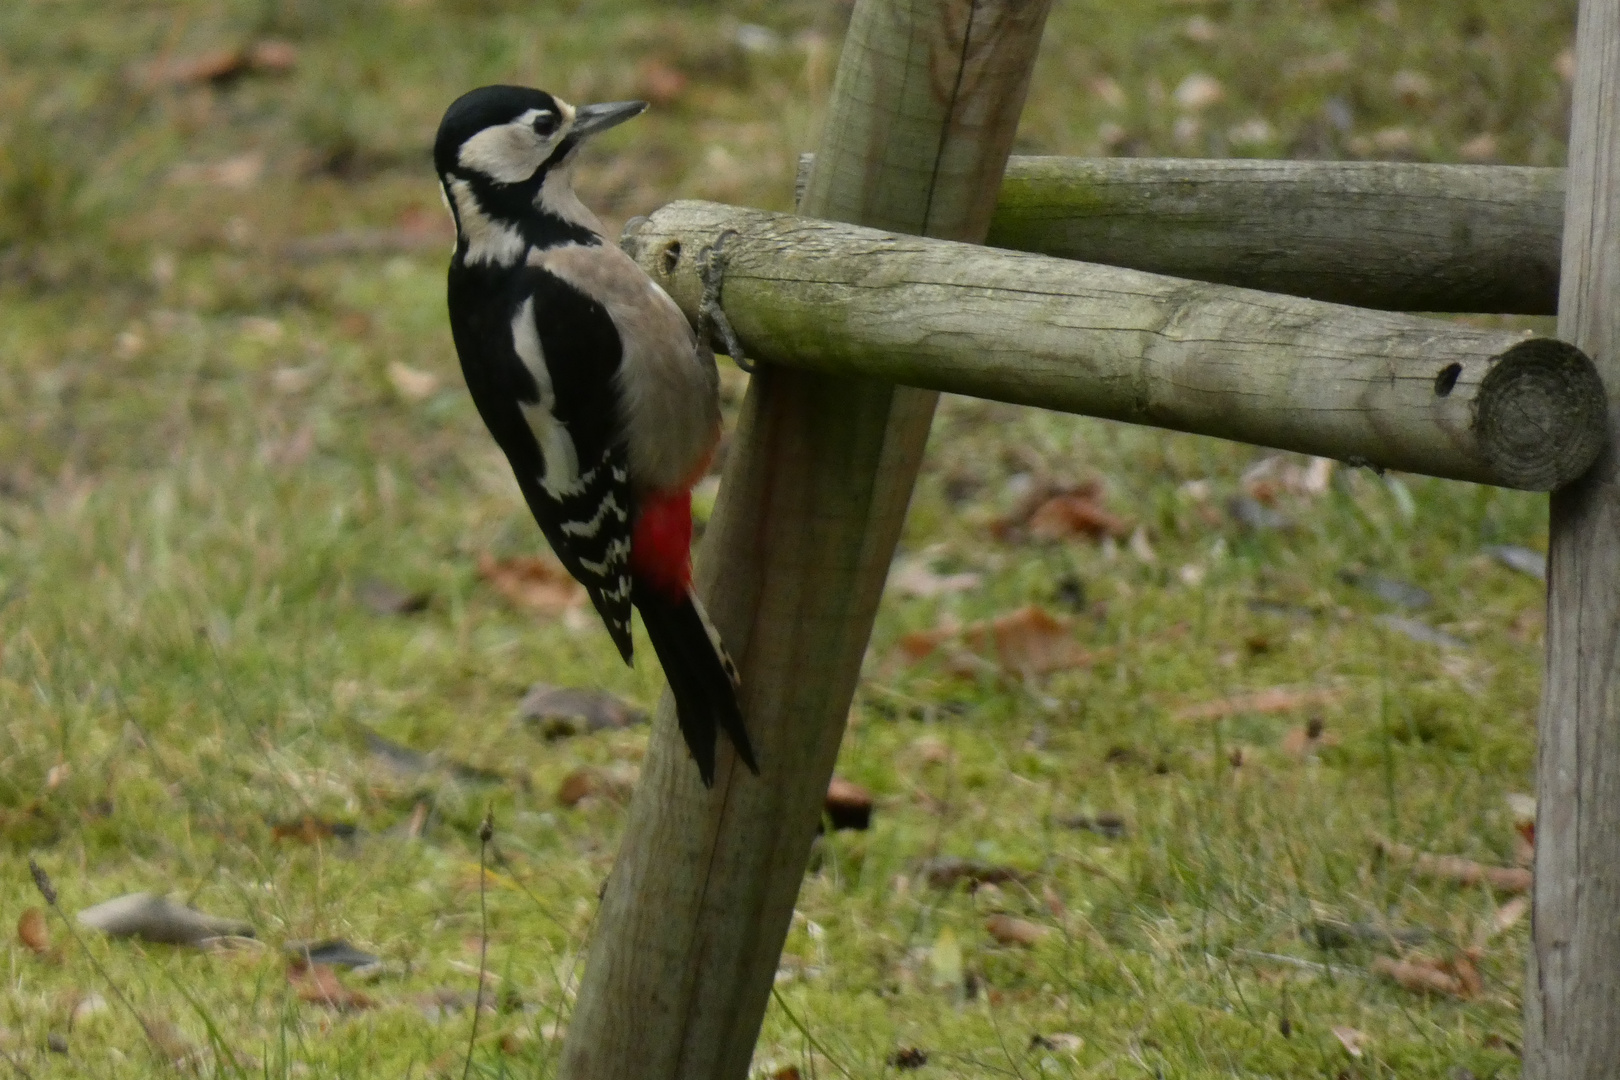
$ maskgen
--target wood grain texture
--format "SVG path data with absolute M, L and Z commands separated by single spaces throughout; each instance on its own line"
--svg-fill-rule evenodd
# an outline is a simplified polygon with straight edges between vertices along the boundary
M 565 1044 L 562 1074 L 572 1080 L 677 1077 L 740 1080 L 747 1072 L 834 763 L 877 605 L 927 436 L 936 395 L 876 380 L 765 366 L 752 379 L 699 565 L 698 586 L 742 670 L 744 710 L 763 773 L 753 778 L 724 747 L 714 791 L 704 791 L 680 740 L 667 694 L 662 703 L 616 865 L 606 886 L 585 976 Z M 861 0 L 856 5 L 835 83 L 817 168 L 803 204 L 810 213 L 974 242 L 983 239 L 1026 90 L 1049 0 Z
M 1610 392 L 1609 437 L 1593 471 L 1551 498 L 1547 662 L 1540 723 L 1532 948 L 1525 994 L 1524 1077 L 1528 1080 L 1595 1080 L 1613 1077 L 1620 1068 L 1620 445 L 1614 394 L 1620 387 L 1620 0 L 1582 0 L 1579 11 L 1558 333 L 1589 352 Z
M 1427 474 L 1546 491 L 1583 473 L 1603 443 L 1606 421 L 1602 385 L 1588 359 L 1562 342 L 1407 315 L 1366 310 L 1086 263 L 939 241 L 712 203 L 680 202 L 660 209 L 634 234 L 640 260 L 690 313 L 701 291 L 690 258 L 670 255 L 694 251 L 733 230 L 726 293 L 729 316 L 750 353 L 773 363 L 1147 424 Z
M 1384 310 L 1551 314 L 1556 312 L 1565 181 L 1563 169 L 1377 162 L 1070 158 L 1013 156 L 1007 167 L 986 241 L 988 245 Z M 800 177 L 807 176 L 812 155 L 803 155 Z

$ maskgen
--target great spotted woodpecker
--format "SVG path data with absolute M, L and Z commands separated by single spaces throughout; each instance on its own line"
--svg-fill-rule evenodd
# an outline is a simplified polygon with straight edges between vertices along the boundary
M 626 663 L 632 662 L 631 606 L 638 608 L 676 700 L 679 726 L 706 787 L 715 775 L 717 730 L 724 730 L 746 766 L 758 770 L 738 703 L 736 670 L 690 585 L 691 487 L 707 471 L 720 437 L 716 360 L 668 295 L 603 234 L 603 226 L 572 190 L 573 165 L 582 141 L 641 113 L 647 104 L 637 101 L 575 107 L 541 90 L 489 85 L 457 98 L 444 115 L 434 146 L 435 165 L 458 235 L 448 274 L 448 313 L 464 376 L 479 413 L 511 465 L 528 506 L 562 563 L 584 586 Z

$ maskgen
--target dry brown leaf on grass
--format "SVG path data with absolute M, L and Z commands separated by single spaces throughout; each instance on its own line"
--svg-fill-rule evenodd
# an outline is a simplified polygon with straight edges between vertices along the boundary
M 1533 873 L 1525 868 L 1492 866 L 1458 856 L 1438 855 L 1418 851 L 1408 846 L 1381 839 L 1378 843 L 1379 850 L 1387 857 L 1399 862 L 1412 864 L 1413 870 L 1417 876 L 1469 886 L 1483 883 L 1502 892 L 1527 893 L 1533 885 Z
M 43 910 L 35 905 L 25 909 L 19 917 L 17 927 L 17 940 L 37 956 L 45 956 L 50 952 L 51 944 L 47 924 Z
M 1002 914 L 992 914 L 985 919 L 984 925 L 987 932 L 1000 944 L 1030 947 L 1036 945 L 1050 933 L 1052 928 L 1010 915 Z
M 1236 715 L 1277 713 L 1336 703 L 1348 695 L 1348 689 L 1341 687 L 1300 687 L 1278 686 L 1215 700 L 1184 705 L 1175 709 L 1172 714 L 1174 719 L 1181 720 L 1221 719 Z
M 1497 908 L 1489 922 L 1482 926 L 1478 938 L 1480 944 L 1487 943 L 1496 936 L 1509 930 L 1520 922 L 1530 909 L 1531 901 L 1527 895 L 1518 895 Z
M 1474 998 L 1482 989 L 1482 982 L 1475 964 L 1476 956 L 1468 955 L 1474 950 L 1467 950 L 1448 960 L 1437 960 L 1432 958 L 1417 956 L 1402 960 L 1384 956 L 1375 957 L 1370 968 L 1375 973 L 1386 977 L 1411 992 L 1444 995 L 1464 999 Z
M 957 628 L 948 626 L 904 635 L 897 644 L 901 656 L 913 665 L 941 651 L 949 651 L 948 667 L 954 674 L 975 675 L 990 661 L 1004 673 L 1022 676 L 1038 676 L 1091 665 L 1100 657 L 1082 647 L 1073 637 L 1074 620 L 1051 614 L 1039 606 L 1031 605 L 993 618 Z
M 555 559 L 538 556 L 520 556 L 503 559 L 484 553 L 477 558 L 478 573 L 513 606 L 538 614 L 553 615 L 562 614 L 581 607 L 586 602 L 586 592 Z
M 323 964 L 307 964 L 300 960 L 296 960 L 288 965 L 288 981 L 300 1000 L 340 1011 L 354 1011 L 373 1007 L 376 1003 L 368 995 L 344 986 L 331 966 Z
M 1073 620 L 1053 615 L 1038 606 L 1032 605 L 984 622 L 969 625 L 962 633 L 963 644 L 979 655 L 993 654 L 1003 669 L 1021 675 L 1039 675 L 1089 664 L 1092 656 L 1073 639 Z
M 1132 526 L 1126 520 L 1102 507 L 1094 494 L 1058 494 L 1041 503 L 1029 517 L 1026 526 L 1031 537 L 1046 541 L 1058 541 L 1083 538 L 1099 541 L 1106 538 L 1125 540 L 1132 535 Z
M 131 79 L 139 86 L 152 89 L 200 83 L 223 83 L 246 74 L 283 74 L 294 69 L 298 62 L 298 50 L 292 43 L 278 39 L 263 39 L 243 48 L 226 48 L 189 56 L 158 59 L 136 67 L 131 72 Z
M 606 767 L 583 766 L 570 772 L 559 785 L 557 796 L 558 803 L 567 808 L 574 808 L 589 797 L 604 797 L 617 802 L 627 802 L 632 794 L 640 771 L 628 763 L 617 763 Z
M 1515 843 L 1514 860 L 1516 864 L 1522 867 L 1531 867 L 1534 861 L 1535 849 L 1535 821 L 1519 822 L 1515 824 Z
M 1026 488 L 1009 511 L 990 525 L 991 536 L 1005 543 L 1018 543 L 1030 538 L 1048 542 L 1057 542 L 1082 538 L 1097 541 L 1105 539 L 1123 540 L 1131 536 L 1132 524 L 1102 506 L 1103 487 L 1100 481 L 1092 480 L 1076 485 L 1060 485 L 1048 478 L 1032 479 L 1026 476 Z

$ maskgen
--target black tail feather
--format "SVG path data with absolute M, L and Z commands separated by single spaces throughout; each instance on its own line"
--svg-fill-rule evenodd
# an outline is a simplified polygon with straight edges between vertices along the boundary
M 744 764 L 757 775 L 759 771 L 740 711 L 734 670 L 691 592 L 676 600 L 636 579 L 632 586 L 631 599 L 639 611 L 675 698 L 680 730 L 706 787 L 712 787 L 715 777 L 717 732 L 724 730 Z

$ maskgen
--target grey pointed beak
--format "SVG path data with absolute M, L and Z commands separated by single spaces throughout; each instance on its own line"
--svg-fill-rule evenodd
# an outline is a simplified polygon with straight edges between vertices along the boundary
M 604 131 L 638 115 L 649 106 L 646 101 L 623 101 L 580 106 L 576 109 L 574 123 L 570 131 L 571 135 L 582 138 Z

